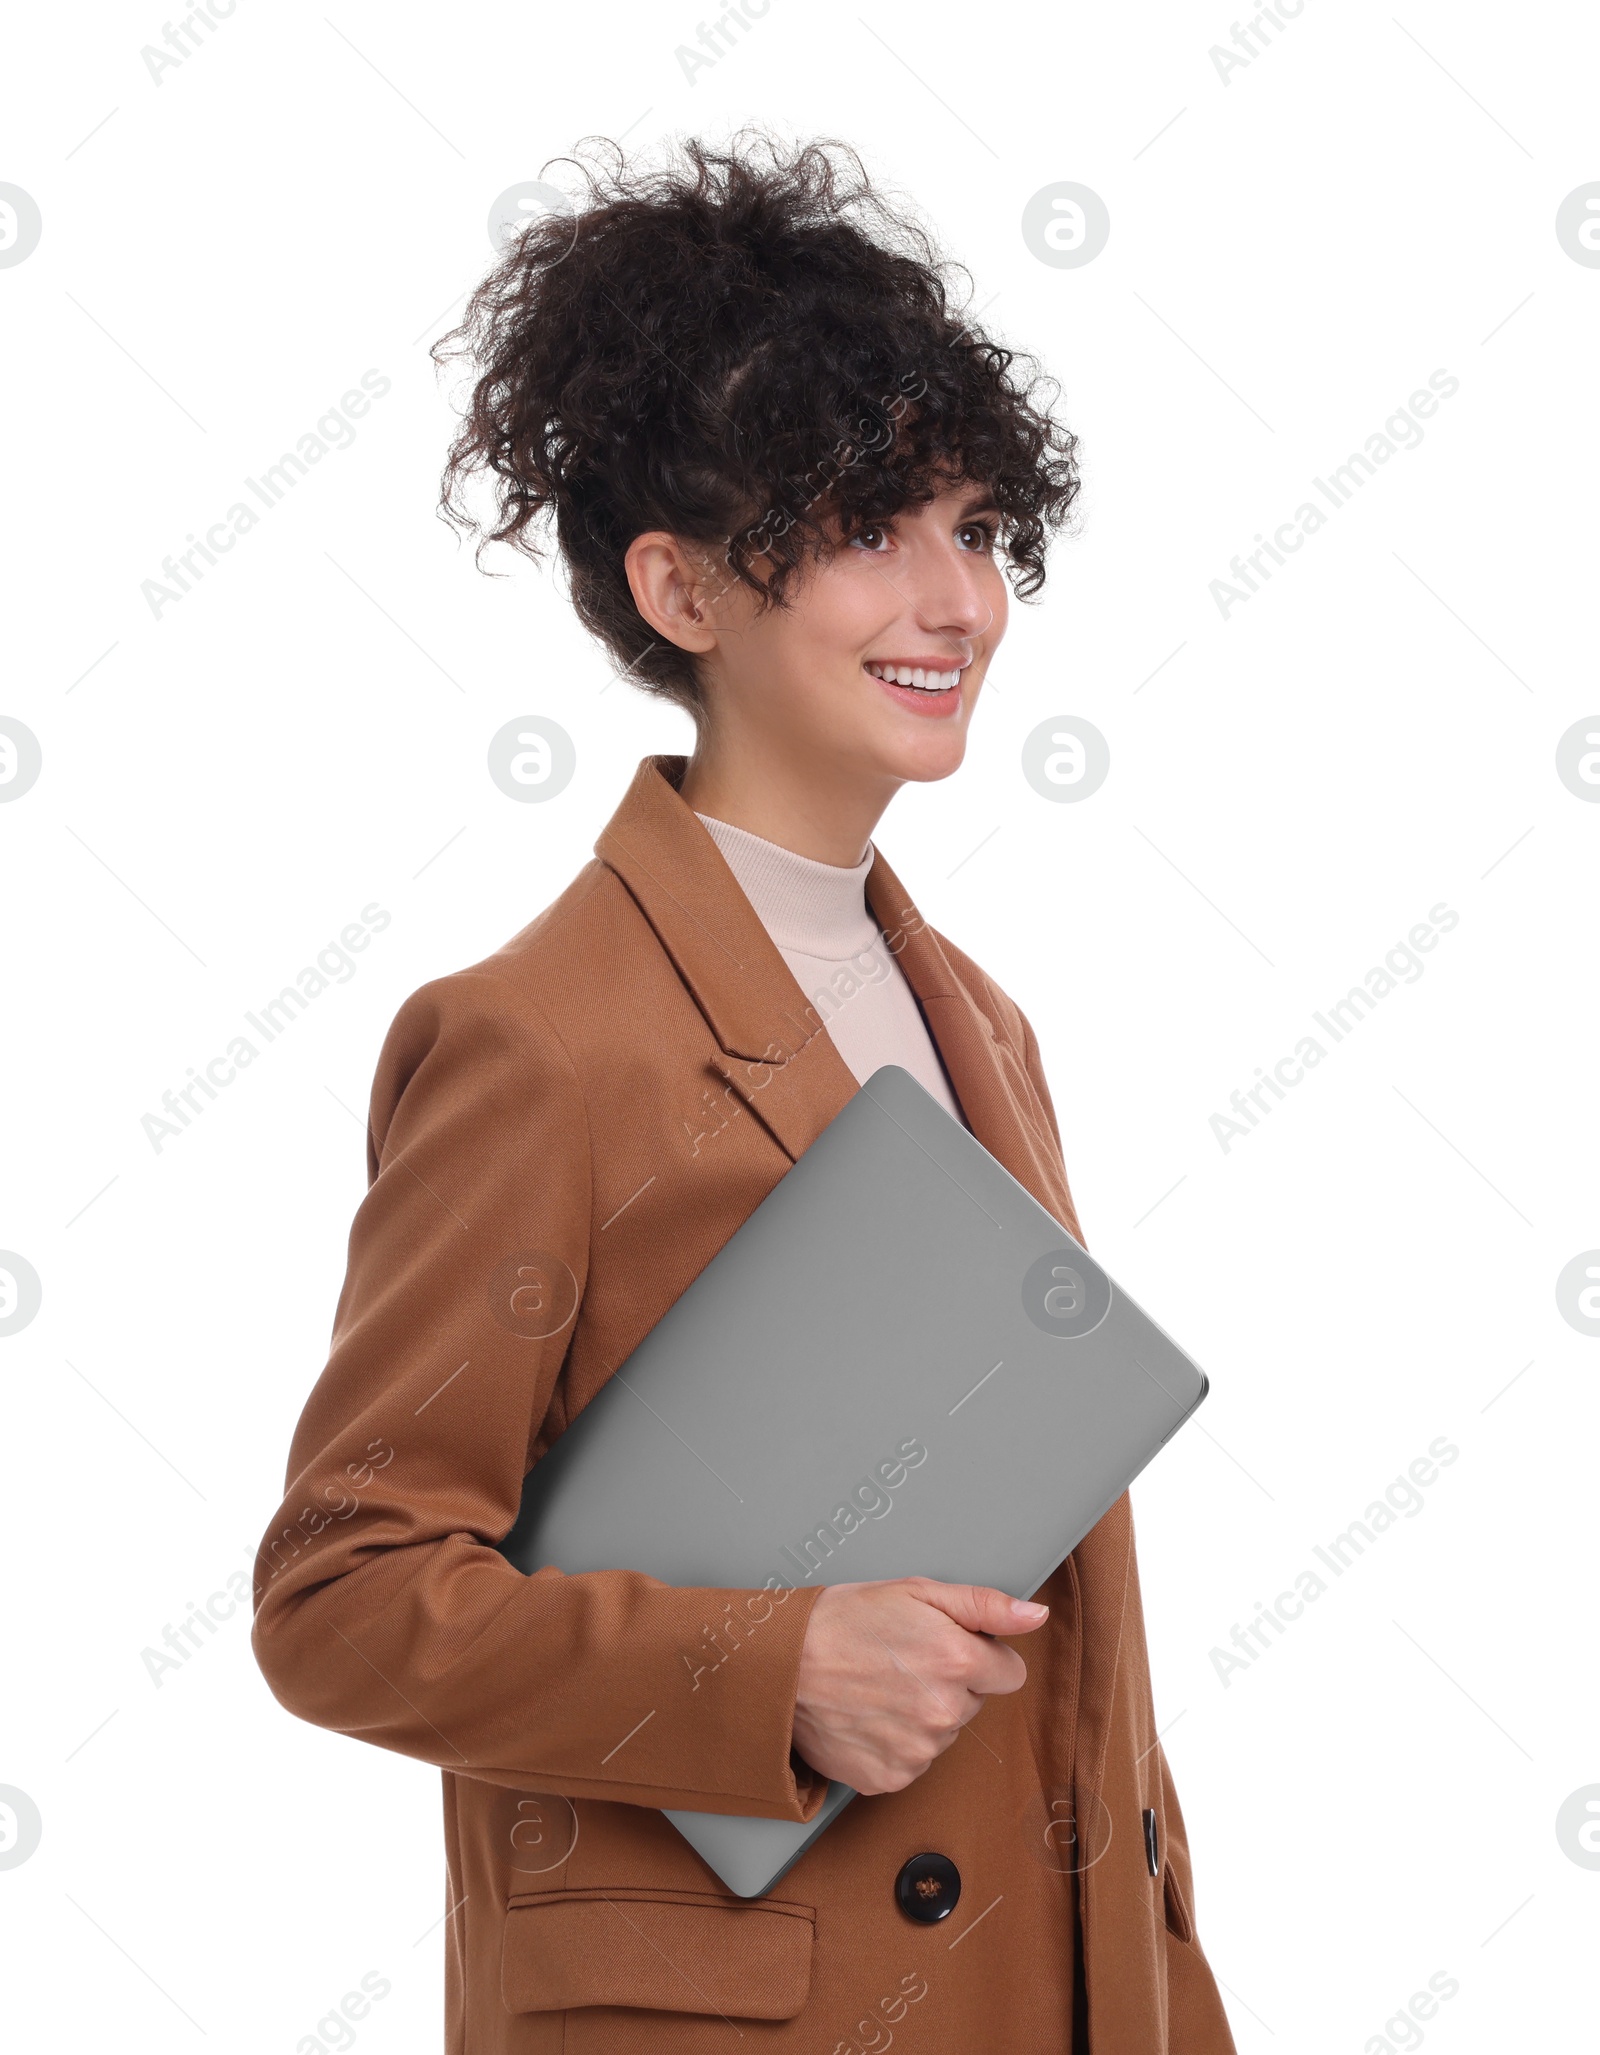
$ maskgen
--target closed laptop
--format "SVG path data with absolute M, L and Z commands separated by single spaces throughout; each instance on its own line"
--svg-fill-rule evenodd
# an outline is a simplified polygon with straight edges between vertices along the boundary
M 528 1474 L 519 1517 L 500 1548 L 522 1571 L 632 1569 L 677 1586 L 778 1590 L 917 1575 L 1031 1596 L 1206 1396 L 1206 1375 L 985 1148 L 900 1066 L 874 1072 Z M 733 1893 L 749 1898 L 766 1893 L 856 1794 L 837 1782 L 808 1823 L 678 1811 L 665 1814 Z

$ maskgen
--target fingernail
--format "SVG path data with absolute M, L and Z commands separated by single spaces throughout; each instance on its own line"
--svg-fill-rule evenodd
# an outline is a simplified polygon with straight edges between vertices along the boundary
M 1019 1616 L 1030 1619 L 1041 1620 L 1048 1614 L 1048 1606 L 1033 1602 L 1012 1600 L 1013 1609 Z

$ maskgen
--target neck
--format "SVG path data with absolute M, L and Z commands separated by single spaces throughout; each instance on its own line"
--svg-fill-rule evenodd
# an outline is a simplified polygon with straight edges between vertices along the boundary
M 683 774 L 681 797 L 698 813 L 707 814 L 819 862 L 848 867 L 860 863 L 876 825 L 902 781 L 857 765 L 842 766 L 836 758 L 809 754 L 786 739 L 780 750 L 769 743 L 763 748 L 752 738 L 728 738 L 703 729 Z

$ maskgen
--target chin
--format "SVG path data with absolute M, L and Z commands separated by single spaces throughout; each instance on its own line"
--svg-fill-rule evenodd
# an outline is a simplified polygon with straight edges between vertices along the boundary
M 884 765 L 896 778 L 908 782 L 937 782 L 952 775 L 964 761 L 967 739 L 967 723 L 964 718 L 950 723 L 947 729 L 909 736 L 902 733 L 886 739 L 879 753 Z

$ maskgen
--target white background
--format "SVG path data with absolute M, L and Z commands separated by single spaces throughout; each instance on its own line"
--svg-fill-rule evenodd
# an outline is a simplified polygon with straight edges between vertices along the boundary
M 749 120 L 852 140 L 969 266 L 985 324 L 1058 375 L 1086 473 L 1082 522 L 1037 606 L 1016 608 L 958 778 L 900 796 L 877 837 L 935 925 L 978 956 L 1037 1024 L 1092 1248 L 1211 1372 L 1212 1400 L 1134 1491 L 1156 1703 L 1193 1839 L 1200 1928 L 1243 2051 L 1588 2045 L 1599 1877 L 1558 1845 L 1557 1807 L 1600 1776 L 1594 1704 L 1593 1491 L 1600 1344 L 1561 1317 L 1555 1279 L 1600 1237 L 1594 1174 L 1595 888 L 1600 815 L 1557 779 L 1557 740 L 1600 708 L 1593 642 L 1599 276 L 1557 243 L 1556 207 L 1600 171 L 1594 104 L 1600 21 L 1586 9 L 1308 3 L 1265 52 L 1220 78 L 1228 7 L 926 9 L 774 1 L 740 46 L 686 81 L 696 2 L 583 8 L 240 5 L 158 85 L 159 8 L 26 9 L 9 27 L 1 172 L 42 210 L 39 248 L 0 276 L 6 398 L 7 713 L 38 735 L 44 774 L 0 816 L 9 983 L 1 1236 L 44 1280 L 39 1317 L 0 1346 L 8 1667 L 0 1776 L 40 1808 L 38 1852 L 0 1876 L 7 2040 L 17 2048 L 296 2050 L 365 1971 L 393 1985 L 356 2032 L 369 2055 L 439 2048 L 444 1877 L 435 1773 L 290 1719 L 254 1670 L 243 1610 L 157 1685 L 142 1652 L 243 1567 L 277 1500 L 292 1424 L 321 1365 L 364 1167 L 364 1104 L 383 1030 L 410 989 L 506 940 L 581 866 L 643 753 L 690 746 L 688 722 L 615 679 L 550 576 L 494 551 L 487 579 L 432 512 L 452 408 L 427 354 L 490 261 L 490 203 L 589 132 L 643 147 Z M 373 900 L 393 916 L 356 967 L 159 1152 L 140 1122 Z M 140 588 L 372 368 L 393 382 L 358 431 L 159 619 Z M 1271 581 L 1224 618 L 1207 588 L 1440 369 L 1460 388 Z M 1210 1121 L 1442 900 L 1460 921 L 1326 1061 L 1225 1151 Z M 1441 1435 L 1460 1457 L 1263 1655 L 1223 1683 L 1211 1655 Z M 509 801 L 485 774 L 488 737 L 533 712 L 572 734 L 577 776 L 549 805 Z M 1052 805 L 1021 777 L 1023 737 L 1070 713 L 1108 738 L 1112 774 L 1092 799 Z M 1105 198 L 1110 244 L 1078 270 L 1040 263 L 1020 234 L 1028 198 L 1067 179 Z M 1460 1988 L 1422 2028 L 1394 2016 L 1440 1970 Z

